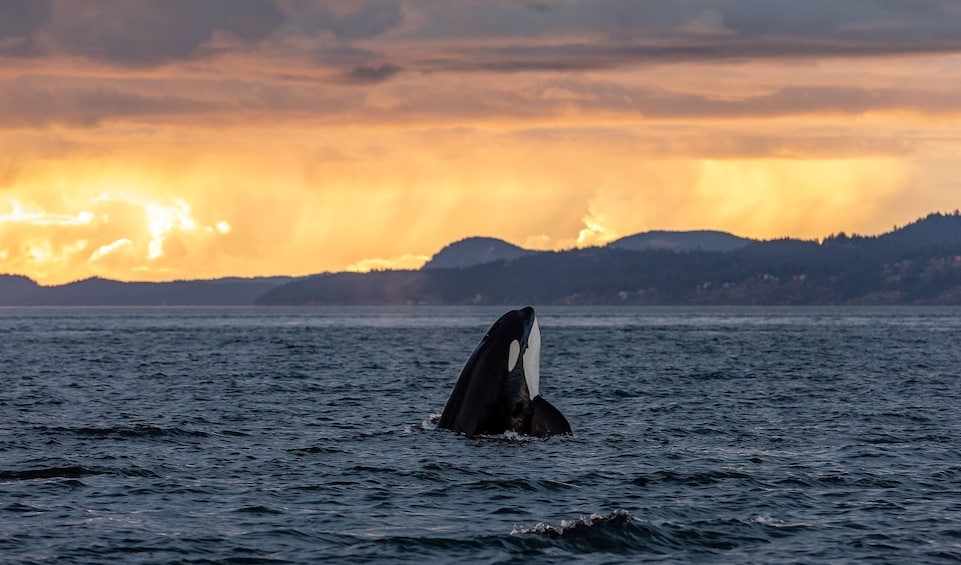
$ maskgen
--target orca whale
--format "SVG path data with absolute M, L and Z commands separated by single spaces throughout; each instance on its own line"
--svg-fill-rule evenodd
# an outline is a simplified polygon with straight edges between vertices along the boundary
M 493 324 L 467 360 L 447 401 L 436 427 L 462 433 L 468 436 L 500 434 L 509 431 L 539 437 L 572 433 L 571 427 L 562 413 L 539 394 L 540 349 L 541 339 L 534 308 L 508 311 Z

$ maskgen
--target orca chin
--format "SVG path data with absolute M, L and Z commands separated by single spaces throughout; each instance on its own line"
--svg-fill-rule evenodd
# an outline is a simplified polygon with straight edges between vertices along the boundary
M 525 435 L 543 437 L 553 435 L 572 434 L 571 427 L 563 414 L 540 395 L 540 333 L 534 309 L 527 307 L 507 312 L 493 324 L 467 360 L 455 384 L 436 427 L 461 433 L 470 436 L 499 434 L 510 431 Z

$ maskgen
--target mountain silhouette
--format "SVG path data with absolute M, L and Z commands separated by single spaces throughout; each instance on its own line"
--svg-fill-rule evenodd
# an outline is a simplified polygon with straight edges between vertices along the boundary
M 490 237 L 470 237 L 447 245 L 432 257 L 422 268 L 426 270 L 450 268 L 462 268 L 497 261 L 513 260 L 533 252 L 499 239 Z
M 720 304 L 961 304 L 961 213 L 948 214 L 933 214 L 879 236 L 834 234 L 821 241 L 790 239 L 752 241 L 721 232 L 646 232 L 618 240 L 606 246 L 562 251 L 530 251 L 494 238 L 468 238 L 444 247 L 420 270 L 322 274 L 306 277 L 231 278 L 160 283 L 127 283 L 96 278 L 48 288 L 20 275 L 0 275 L 0 306 L 268 305 L 533 304 L 713 305 Z
M 47 287 L 39 285 L 26 277 L 11 275 L 0 275 L 0 306 L 202 306 L 253 305 L 257 299 L 271 289 L 291 281 L 292 277 L 270 277 L 246 279 L 236 277 L 211 280 L 177 281 L 160 283 L 146 282 L 122 282 L 98 278 L 92 278 L 67 284 Z
M 633 250 L 660 249 L 680 252 L 697 250 L 726 252 L 741 248 L 755 241 L 720 231 L 707 230 L 691 231 L 669 231 L 659 230 L 640 233 L 615 240 L 604 246 L 616 249 Z M 432 257 L 422 268 L 426 270 L 450 268 L 463 268 L 498 261 L 509 261 L 538 252 L 520 247 L 498 238 L 488 237 L 469 237 L 447 245 Z
M 632 250 L 661 249 L 672 251 L 692 251 L 696 250 L 726 252 L 738 249 L 756 241 L 750 239 L 742 238 L 725 232 L 709 230 L 697 231 L 649 231 L 621 238 L 610 243 L 606 246 L 617 249 Z
M 304 278 L 268 291 L 257 303 L 267 305 L 294 305 L 483 304 L 514 305 L 524 303 L 547 304 L 702 305 L 723 304 L 961 304 L 961 214 L 934 214 L 885 235 L 868 237 L 838 234 L 821 241 L 790 239 L 750 242 L 730 250 L 706 250 L 695 245 L 690 251 L 667 250 L 663 246 L 632 250 L 609 246 L 554 252 L 531 252 L 510 260 L 496 260 L 459 268 L 372 272 L 364 275 L 336 273 Z

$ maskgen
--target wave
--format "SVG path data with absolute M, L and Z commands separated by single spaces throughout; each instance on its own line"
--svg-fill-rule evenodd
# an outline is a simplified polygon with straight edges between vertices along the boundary
M 160 477 L 156 473 L 147 469 L 136 467 L 117 469 L 100 468 L 77 465 L 67 465 L 18 470 L 0 470 L 0 481 L 22 481 L 56 479 L 77 479 L 90 476 L 107 475 L 130 477 Z
M 632 481 L 635 485 L 642 486 L 646 486 L 651 483 L 673 483 L 694 486 L 709 485 L 729 480 L 755 480 L 751 475 L 738 471 L 714 470 L 707 470 L 707 471 L 696 473 L 679 473 L 671 471 L 661 471 L 648 475 L 641 474 L 636 476 Z
M 282 510 L 272 508 L 262 505 L 247 505 L 234 510 L 234 512 L 239 513 L 261 515 L 274 515 L 285 514 Z
M 551 556 L 555 561 L 560 555 L 589 554 L 601 552 L 622 555 L 641 551 L 665 552 L 656 550 L 666 535 L 653 526 L 640 521 L 626 511 L 616 510 L 607 515 L 594 514 L 555 526 L 540 523 L 530 528 L 515 528 L 507 535 L 469 535 L 466 531 L 452 536 L 408 536 L 362 537 L 355 534 L 341 535 L 336 544 L 358 562 L 375 561 L 410 561 L 413 554 L 428 560 L 433 556 L 448 560 L 496 562 L 513 562 L 520 559 L 527 560 L 541 556 Z M 336 556 L 342 559 L 348 555 L 337 551 Z
M 669 527 L 659 526 L 640 520 L 625 510 L 616 510 L 606 515 L 596 513 L 573 520 L 562 520 L 558 526 L 540 523 L 530 528 L 515 528 L 510 532 L 511 537 L 522 542 L 524 550 L 545 549 L 550 547 L 559 548 L 574 553 L 593 553 L 597 552 L 620 553 L 664 553 L 682 548 L 691 549 L 691 540 L 685 540 L 679 532 L 672 531 Z
M 210 437 L 209 433 L 197 430 L 192 430 L 175 427 L 168 428 L 139 424 L 132 426 L 84 427 L 51 427 L 41 426 L 36 429 L 40 432 L 63 435 L 69 435 L 103 439 L 128 439 L 174 437 Z
M 35 469 L 31 469 L 16 471 L 0 470 L 0 480 L 16 481 L 61 478 L 78 478 L 86 476 L 103 474 L 99 472 L 82 466 L 65 466 L 61 467 L 54 467 Z
M 619 554 L 638 553 L 664 554 L 682 549 L 691 550 L 718 550 L 708 544 L 700 544 L 697 539 L 668 525 L 657 525 L 640 520 L 625 510 L 615 510 L 608 514 L 596 513 L 573 520 L 562 520 L 558 526 L 541 523 L 529 528 L 514 528 L 510 533 L 511 539 L 516 540 L 524 552 L 561 550 L 575 554 L 595 553 L 599 552 Z
M 725 552 L 746 544 L 766 543 L 773 539 L 795 534 L 811 527 L 807 522 L 789 523 L 767 516 L 760 516 L 747 520 L 707 521 L 685 524 L 665 522 L 658 524 L 640 520 L 625 510 L 615 510 L 608 514 L 593 514 L 569 521 L 563 519 L 558 526 L 541 523 L 529 528 L 514 527 L 510 537 L 527 542 L 526 550 L 554 546 L 574 553 L 595 552 L 632 553 L 639 552 L 663 554 L 681 551 L 697 554 Z
M 541 522 L 530 528 L 514 528 L 511 532 L 511 536 L 524 535 L 533 535 L 546 537 L 552 539 L 572 539 L 583 537 L 594 536 L 599 533 L 607 534 L 625 530 L 633 526 L 644 526 L 641 522 L 626 510 L 615 510 L 607 515 L 595 513 L 588 516 L 581 516 L 575 521 L 562 520 L 559 526 L 555 526 Z
M 436 430 L 437 423 L 438 423 L 442 415 L 441 413 L 429 413 L 426 419 L 421 422 L 421 428 L 424 430 Z
M 465 487 L 474 490 L 501 492 L 510 491 L 526 491 L 530 492 L 539 491 L 558 491 L 573 488 L 573 485 L 555 480 L 539 480 L 519 478 L 512 479 L 485 479 L 455 486 Z
M 18 502 L 15 502 L 3 507 L 3 511 L 25 514 L 38 514 L 46 512 L 48 511 L 46 509 Z
M 287 452 L 299 455 L 318 454 L 346 454 L 351 452 L 347 450 L 325 446 L 310 446 L 312 447 L 294 448 L 287 448 Z

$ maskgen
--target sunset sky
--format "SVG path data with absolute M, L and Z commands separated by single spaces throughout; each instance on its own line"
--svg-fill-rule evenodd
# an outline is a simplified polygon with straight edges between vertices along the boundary
M 956 0 L 406 0 L 0 0 L 0 273 L 22 274 L 49 285 L 95 276 L 127 281 L 310 273 L 389 267 L 416 268 L 445 244 L 472 235 L 495 236 L 529 248 L 556 249 L 595 244 L 646 230 L 722 229 L 741 236 L 821 238 L 836 232 L 879 234 L 929 213 L 961 208 L 961 3 Z

